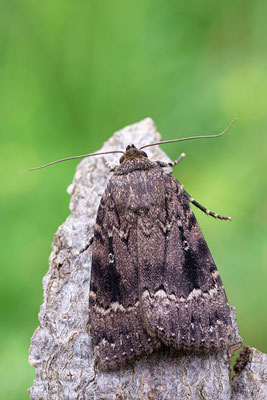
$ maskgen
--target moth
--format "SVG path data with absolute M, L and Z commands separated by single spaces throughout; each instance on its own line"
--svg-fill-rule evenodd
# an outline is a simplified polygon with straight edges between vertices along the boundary
M 177 165 L 184 157 L 183 153 L 175 162 L 169 163 L 149 160 L 143 149 L 149 146 L 172 142 L 207 137 L 217 137 L 223 135 L 234 121 L 219 135 L 193 137 L 155 143 L 138 148 L 133 145 L 128 145 L 125 151 L 115 151 L 122 154 L 119 165 L 111 178 L 101 199 L 97 214 L 92 245 L 92 266 L 89 301 L 89 327 L 94 349 L 95 361 L 102 370 L 113 369 L 151 353 L 163 345 L 179 350 L 202 351 L 215 351 L 228 347 L 232 331 L 229 305 L 220 276 L 196 219 L 190 207 L 190 202 L 212 217 L 224 220 L 232 219 L 212 212 L 193 199 L 185 190 L 182 184 L 170 174 L 165 172 L 163 168 Z M 109 152 L 72 157 L 56 161 L 34 169 L 40 168 L 69 159 L 105 154 Z

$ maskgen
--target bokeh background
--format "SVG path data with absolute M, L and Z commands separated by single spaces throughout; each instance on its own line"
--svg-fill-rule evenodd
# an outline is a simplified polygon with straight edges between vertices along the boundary
M 164 140 L 199 134 L 213 134 L 222 131 L 235 115 L 239 119 L 225 137 L 214 140 L 185 142 L 164 146 L 164 150 L 174 160 L 183 150 L 188 156 L 175 171 L 175 175 L 193 197 L 213 211 L 234 217 L 231 223 L 216 221 L 195 210 L 198 219 L 222 277 L 230 303 L 236 306 L 240 331 L 245 343 L 266 352 L 266 288 L 267 234 L 266 219 L 267 73 L 266 26 L 267 4 L 265 0 L 213 1 L 179 1 L 137 0 L 133 2 L 103 0 L 99 2 L 90 0 L 63 1 L 1 0 L 0 5 L 0 147 L 1 271 L 0 286 L 1 308 L 0 355 L 1 399 L 28 399 L 26 389 L 32 385 L 35 374 L 27 362 L 30 339 L 39 322 L 37 316 L 42 300 L 42 277 L 46 272 L 54 233 L 69 214 L 67 188 L 72 179 L 77 162 L 70 161 L 35 173 L 21 174 L 21 170 L 63 157 L 97 151 L 114 131 L 149 116 L 153 118 Z

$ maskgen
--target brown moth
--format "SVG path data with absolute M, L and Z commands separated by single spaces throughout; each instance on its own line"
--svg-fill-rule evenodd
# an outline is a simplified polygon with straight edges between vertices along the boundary
M 96 362 L 104 369 L 113 368 L 126 362 L 152 352 L 163 344 L 180 349 L 216 349 L 228 346 L 231 330 L 230 309 L 219 274 L 189 203 L 192 202 L 208 214 L 221 219 L 231 219 L 213 213 L 196 203 L 173 176 L 164 172 L 163 168 L 166 164 L 149 161 L 144 152 L 132 145 L 127 147 L 121 163 L 110 180 L 100 203 L 96 220 L 92 253 L 92 265 L 90 299 L 90 330 L 95 351 Z

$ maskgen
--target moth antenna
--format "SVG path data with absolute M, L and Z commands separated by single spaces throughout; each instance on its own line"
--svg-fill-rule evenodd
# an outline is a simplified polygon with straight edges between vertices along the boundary
M 189 140 L 194 139 L 211 138 L 215 138 L 224 135 L 230 128 L 237 118 L 234 118 L 226 128 L 224 131 L 218 134 L 214 135 L 196 136 L 189 137 L 177 139 L 170 140 L 157 142 L 140 147 L 140 150 L 151 146 L 159 145 L 163 144 L 176 142 Z
M 69 160 L 83 158 L 100 155 L 111 154 L 116 153 L 120 153 L 124 154 L 124 152 L 122 151 L 108 151 L 106 152 L 92 153 L 84 155 L 75 156 L 69 157 L 54 161 L 44 165 L 37 167 L 24 170 L 21 172 L 26 172 L 41 169 L 47 167 L 54 164 Z
M 48 163 L 34 168 L 30 168 L 22 171 L 23 173 L 29 171 L 38 170 L 64 161 L 76 159 L 83 158 L 100 155 L 111 154 L 120 153 L 124 154 L 124 152 L 122 151 L 107 151 L 109 152 L 90 153 L 90 154 L 75 156 L 65 158 Z M 140 150 L 149 147 L 162 144 L 177 142 L 189 140 L 193 139 L 212 138 L 218 137 L 224 135 L 230 128 L 237 118 L 234 118 L 223 132 L 220 133 L 215 135 L 196 136 L 190 137 L 177 139 L 164 141 L 157 142 L 140 147 Z

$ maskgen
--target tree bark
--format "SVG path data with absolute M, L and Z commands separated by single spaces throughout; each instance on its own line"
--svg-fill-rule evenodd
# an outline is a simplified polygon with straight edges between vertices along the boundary
M 35 400 L 78 399 L 99 399 L 104 400 L 121 399 L 230 399 L 230 357 L 227 351 L 210 354 L 191 355 L 178 353 L 169 349 L 159 351 L 131 365 L 112 372 L 102 372 L 95 368 L 90 338 L 87 327 L 88 317 L 88 302 L 91 260 L 91 248 L 88 244 L 93 233 L 94 223 L 99 202 L 111 175 L 105 162 L 118 162 L 118 154 L 86 158 L 78 165 L 73 182 L 68 189 L 68 193 L 72 195 L 70 205 L 71 214 L 58 229 L 54 239 L 49 269 L 43 280 L 44 300 L 39 315 L 40 326 L 36 330 L 32 338 L 29 359 L 30 364 L 36 368 L 36 378 L 33 385 L 29 390 L 31 399 Z M 161 140 L 152 120 L 148 118 L 140 122 L 127 127 L 116 133 L 105 143 L 101 151 L 124 150 L 129 143 L 139 146 Z M 152 160 L 171 161 L 160 149 L 158 145 L 146 151 Z M 232 349 L 239 346 L 241 342 L 233 308 L 232 312 L 233 328 Z M 235 399 L 244 399 L 249 397 L 235 397 Z
M 261 400 L 267 400 L 267 355 L 262 353 L 254 348 L 248 347 L 244 347 L 241 351 L 234 368 L 236 374 L 233 378 L 232 388 L 233 392 L 232 396 L 232 400 L 244 400 L 242 399 L 250 400 L 254 399 Z

